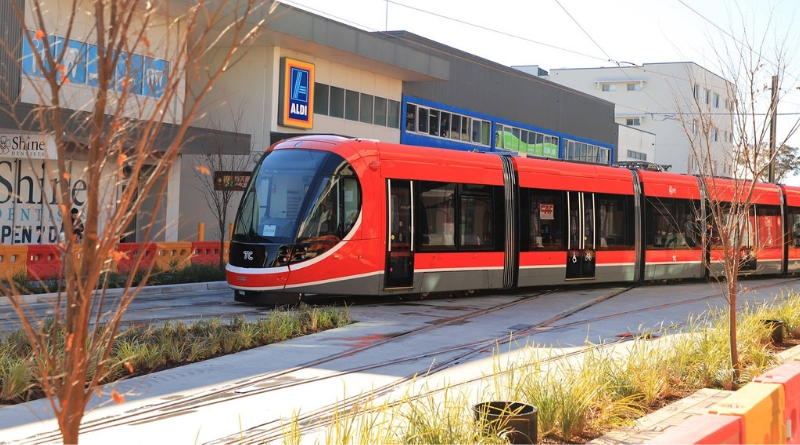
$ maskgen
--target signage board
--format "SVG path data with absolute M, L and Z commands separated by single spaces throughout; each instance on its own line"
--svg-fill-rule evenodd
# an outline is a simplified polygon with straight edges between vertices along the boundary
M 214 171 L 214 189 L 219 191 L 223 190 L 244 191 L 251 177 L 251 172 L 247 171 Z
M 0 159 L 0 244 L 45 244 L 57 242 L 64 216 L 64 212 L 57 203 L 56 194 L 62 182 L 66 182 L 70 197 L 70 207 L 81 209 L 86 203 L 89 186 L 81 176 L 87 165 L 86 161 L 71 161 L 71 171 L 76 174 L 60 179 L 52 170 L 53 164 L 43 160 L 12 158 L 2 155 Z
M 158 98 L 163 96 L 169 73 L 169 61 L 121 51 L 116 68 L 112 74 L 112 82 L 108 87 L 119 91 L 128 90 L 135 94 Z M 98 87 L 98 46 L 82 41 L 69 40 L 63 57 L 64 71 L 71 85 L 85 85 Z M 34 77 L 44 77 L 36 59 L 46 60 L 46 50 L 43 39 L 47 39 L 51 53 L 54 58 L 61 52 L 65 43 L 65 37 L 53 35 L 28 41 L 27 34 L 23 33 L 23 40 L 21 66 L 23 75 Z M 33 35 L 35 31 L 29 31 Z
M 313 129 L 314 74 L 315 76 L 315 65 L 290 58 L 281 58 L 281 65 L 279 119 L 279 125 L 305 129 Z
M 554 218 L 554 204 L 540 204 L 540 219 L 545 220 L 553 220 Z
M 52 135 L 36 133 L 29 133 L 0 130 L 0 158 L 50 159 L 55 160 L 57 157 L 57 150 L 55 144 L 55 140 Z

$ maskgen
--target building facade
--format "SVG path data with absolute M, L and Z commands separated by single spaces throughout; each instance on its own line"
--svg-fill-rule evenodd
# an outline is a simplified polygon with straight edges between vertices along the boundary
M 656 134 L 643 130 L 636 126 L 631 126 L 619 124 L 618 153 L 617 162 L 645 162 L 654 163 L 655 158 L 656 138 Z
M 450 75 L 447 82 L 430 82 L 408 81 L 403 84 L 403 126 L 400 143 L 465 150 L 494 151 L 511 151 L 528 155 L 606 164 L 612 163 L 616 153 L 617 129 L 613 122 L 613 103 L 573 89 L 563 87 L 534 75 L 484 59 L 411 33 L 401 31 L 388 34 L 414 48 L 432 52 L 447 60 L 450 66 Z
M 196 172 L 213 140 L 225 155 L 246 160 L 239 172 L 214 172 L 246 177 L 258 155 L 275 142 L 295 135 L 330 134 L 460 150 L 497 151 L 608 164 L 617 157 L 618 126 L 614 122 L 614 103 L 489 61 L 406 32 L 372 33 L 278 3 L 255 40 L 197 104 L 190 81 L 171 104 L 162 139 L 168 142 L 171 128 L 183 123 L 187 107 L 198 105 L 202 111 L 191 127 L 175 165 L 161 176 L 165 193 L 145 195 L 145 203 L 125 242 L 197 240 L 199 222 L 205 222 L 205 239 L 215 239 L 214 216 L 202 195 L 202 186 Z M 42 81 L 30 54 L 40 48 L 23 38 L 23 27 L 35 32 L 30 0 L 12 0 L 26 10 L 26 25 L 20 26 L 8 2 L 0 4 L 0 33 L 11 51 L 0 54 L 0 84 L 6 102 L 0 105 L 14 115 L 0 114 L 0 244 L 54 243 L 64 214 L 55 204 L 43 162 L 56 156 L 50 151 L 57 137 L 69 138 L 73 207 L 82 208 L 87 187 L 100 186 L 105 190 L 104 205 L 113 206 L 118 189 L 112 184 L 89 185 L 83 180 L 85 129 L 71 128 L 66 135 L 44 134 L 23 118 L 39 104 Z M 94 91 L 91 52 L 96 42 L 89 20 L 75 22 L 69 39 L 64 39 L 65 19 L 56 12 L 73 8 L 70 0 L 57 0 L 44 12 L 53 24 L 46 37 L 54 45 L 68 48 L 67 72 L 71 83 L 65 87 L 62 105 L 68 113 L 89 105 Z M 145 54 L 126 54 L 141 70 L 130 72 L 121 64 L 116 75 L 137 87 L 136 96 L 145 101 L 159 97 L 160 76 L 184 62 L 162 48 L 175 47 L 180 41 L 167 31 L 177 18 L 155 14 L 147 31 L 153 50 Z M 225 48 L 209 51 L 199 63 L 211 67 L 221 66 Z M 157 217 L 148 240 L 144 234 L 153 212 Z M 24 141 L 25 150 L 10 149 L 12 141 Z M 227 213 L 233 216 L 239 201 L 235 197 Z M 132 111 L 126 116 L 133 121 L 143 118 Z M 32 153 L 46 153 L 38 161 Z
M 733 139 L 733 128 L 731 118 L 731 106 L 734 95 L 733 85 L 727 80 L 692 62 L 654 63 L 628 67 L 550 69 L 548 79 L 559 84 L 602 98 L 616 104 L 615 120 L 618 124 L 640 129 L 656 136 L 656 144 L 653 158 L 646 161 L 671 166 L 672 170 L 679 173 L 698 173 L 701 168 L 692 153 L 690 139 L 695 138 L 698 147 L 703 127 L 702 119 L 708 119 L 710 125 L 706 125 L 716 173 L 724 176 L 732 173 L 733 164 L 729 148 Z M 620 161 L 628 154 L 620 151 Z

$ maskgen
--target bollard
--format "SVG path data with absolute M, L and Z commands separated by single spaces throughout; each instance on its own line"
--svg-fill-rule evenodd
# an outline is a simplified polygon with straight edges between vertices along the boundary
M 203 222 L 199 222 L 198 225 L 198 232 L 197 241 L 199 242 L 203 242 L 204 240 L 204 230 L 205 230 Z
M 534 444 L 538 442 L 538 409 L 531 405 L 519 402 L 492 401 L 480 403 L 473 406 L 473 412 L 478 425 L 493 434 L 500 433 L 505 434 L 510 444 Z
M 784 339 L 784 325 L 783 321 L 777 320 L 762 320 L 771 330 L 771 334 L 770 339 L 772 344 L 774 345 L 783 343 Z

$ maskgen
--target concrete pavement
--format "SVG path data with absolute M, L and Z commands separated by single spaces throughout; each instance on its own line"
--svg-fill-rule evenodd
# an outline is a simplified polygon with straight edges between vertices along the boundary
M 502 346 L 501 360 L 520 353 L 525 345 L 557 346 L 565 352 L 577 351 L 588 338 L 595 342 L 616 339 L 619 334 L 685 321 L 689 313 L 697 314 L 720 302 L 709 283 L 692 283 L 679 285 L 639 287 L 609 299 L 602 298 L 616 289 L 573 288 L 534 298 L 517 295 L 486 296 L 350 307 L 351 315 L 360 322 L 349 326 L 107 385 L 102 396 L 91 400 L 84 422 L 87 431 L 81 436 L 81 443 L 219 443 L 277 428 L 295 413 L 321 412 L 338 402 L 381 388 L 390 388 L 379 395 L 388 398 L 404 392 L 464 383 L 477 402 L 487 383 L 481 378 L 492 375 L 495 364 L 490 343 L 518 332 L 514 344 Z M 58 443 L 57 427 L 45 400 L 0 408 L 0 443 Z M 747 282 L 750 289 L 743 299 L 764 301 L 788 287 L 800 290 L 800 280 L 774 279 Z M 511 306 L 451 324 L 444 321 L 507 303 Z M 114 404 L 109 400 L 112 388 L 127 396 L 124 404 Z M 451 365 L 432 375 L 425 375 L 432 367 L 455 360 Z M 471 347 L 477 352 L 466 359 L 458 360 Z M 303 442 L 314 443 L 314 436 Z

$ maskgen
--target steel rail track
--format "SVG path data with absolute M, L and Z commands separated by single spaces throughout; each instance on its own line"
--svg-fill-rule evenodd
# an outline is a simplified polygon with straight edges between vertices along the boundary
M 434 325 L 429 325 L 343 352 L 312 361 L 284 370 L 265 374 L 255 378 L 246 380 L 227 386 L 192 395 L 181 399 L 144 406 L 121 415 L 88 422 L 81 427 L 81 434 L 111 427 L 118 424 L 156 420 L 161 417 L 179 415 L 183 411 L 190 410 L 231 400 L 235 398 L 243 398 L 300 384 L 333 378 L 361 371 L 363 369 L 353 369 L 319 378 L 254 390 L 248 390 L 255 385 L 268 382 L 295 372 L 354 355 L 390 342 L 420 334 L 471 318 L 483 315 L 520 304 L 554 292 L 553 289 L 523 296 L 516 300 L 453 317 L 447 317 L 441 322 Z M 24 439 L 20 443 L 44 443 L 60 438 L 60 432 L 53 431 Z M 436 352 L 362 367 L 367 370 L 402 362 L 416 360 L 441 352 Z M 462 349 L 466 346 L 451 348 L 455 350 Z M 233 396 L 223 397 L 233 392 Z
M 448 318 L 439 323 L 419 328 L 363 346 L 299 365 L 290 369 L 269 373 L 231 385 L 167 402 L 144 406 L 121 415 L 88 422 L 81 428 L 81 433 L 96 431 L 127 423 L 140 423 L 183 414 L 201 407 L 320 381 L 406 362 L 411 362 L 467 349 L 464 353 L 436 365 L 427 367 L 367 393 L 349 398 L 305 414 L 297 419 L 303 425 L 318 428 L 331 413 L 334 408 L 346 409 L 389 393 L 419 375 L 431 375 L 465 361 L 489 348 L 513 341 L 509 336 L 469 343 L 342 371 L 324 376 L 272 385 L 260 389 L 258 385 L 284 377 L 292 373 L 357 354 L 394 341 L 426 332 L 458 322 L 524 303 L 559 290 L 553 289 L 533 294 L 525 295 L 514 301 Z M 513 334 L 517 337 L 541 334 L 543 326 L 558 329 L 646 311 L 688 304 L 712 298 L 721 297 L 720 293 L 623 312 L 579 320 L 556 326 L 552 324 L 628 291 L 635 286 L 631 286 L 607 294 L 558 314 Z M 266 427 L 278 419 L 251 428 L 232 437 L 215 440 L 207 443 L 263 443 L 282 437 L 282 425 Z M 20 443 L 43 443 L 60 437 L 57 431 L 29 437 Z M 794 278 L 782 282 L 747 287 L 752 290 L 795 282 L 800 278 Z M 584 349 L 552 357 L 554 359 L 585 353 Z M 613 342 L 608 342 L 595 346 L 604 347 L 630 340 L 622 338 Z M 472 383 L 481 379 L 466 380 L 456 386 Z
M 367 393 L 352 397 L 318 409 L 297 418 L 298 423 L 307 428 L 319 428 L 330 424 L 333 410 L 345 411 L 387 394 L 418 375 L 431 375 L 461 363 L 476 355 L 487 352 L 487 348 L 498 347 L 514 341 L 513 337 L 505 336 L 500 338 L 467 344 L 445 350 L 428 353 L 425 357 L 463 349 L 470 350 L 439 364 L 428 367 L 426 371 L 404 377 Z M 282 424 L 263 429 L 275 420 L 267 423 L 253 427 L 247 431 L 257 430 L 253 434 L 241 433 L 235 437 L 231 437 L 208 442 L 207 445 L 240 443 L 253 444 L 267 443 L 281 438 L 284 426 Z M 516 337 L 531 336 L 544 333 L 541 329 L 609 299 L 631 290 L 632 286 L 587 302 L 551 317 L 515 333 Z M 700 301 L 721 297 L 722 292 L 680 301 L 655 305 L 633 310 L 573 321 L 553 328 L 559 329 L 627 315 L 693 303 Z M 622 337 L 615 340 L 582 348 L 568 353 L 553 355 L 541 361 L 546 362 L 583 354 L 590 348 L 607 348 L 631 340 L 631 338 Z M 795 278 L 781 282 L 747 287 L 752 290 L 795 282 L 800 278 Z M 483 377 L 466 380 L 450 387 L 457 387 L 479 382 Z M 414 400 L 443 390 L 439 389 L 411 396 Z M 369 368 L 387 366 L 382 364 L 377 364 Z M 664 331 L 668 328 L 661 328 L 653 333 Z M 393 362 L 406 361 L 401 359 Z M 394 406 L 399 402 L 389 404 Z

